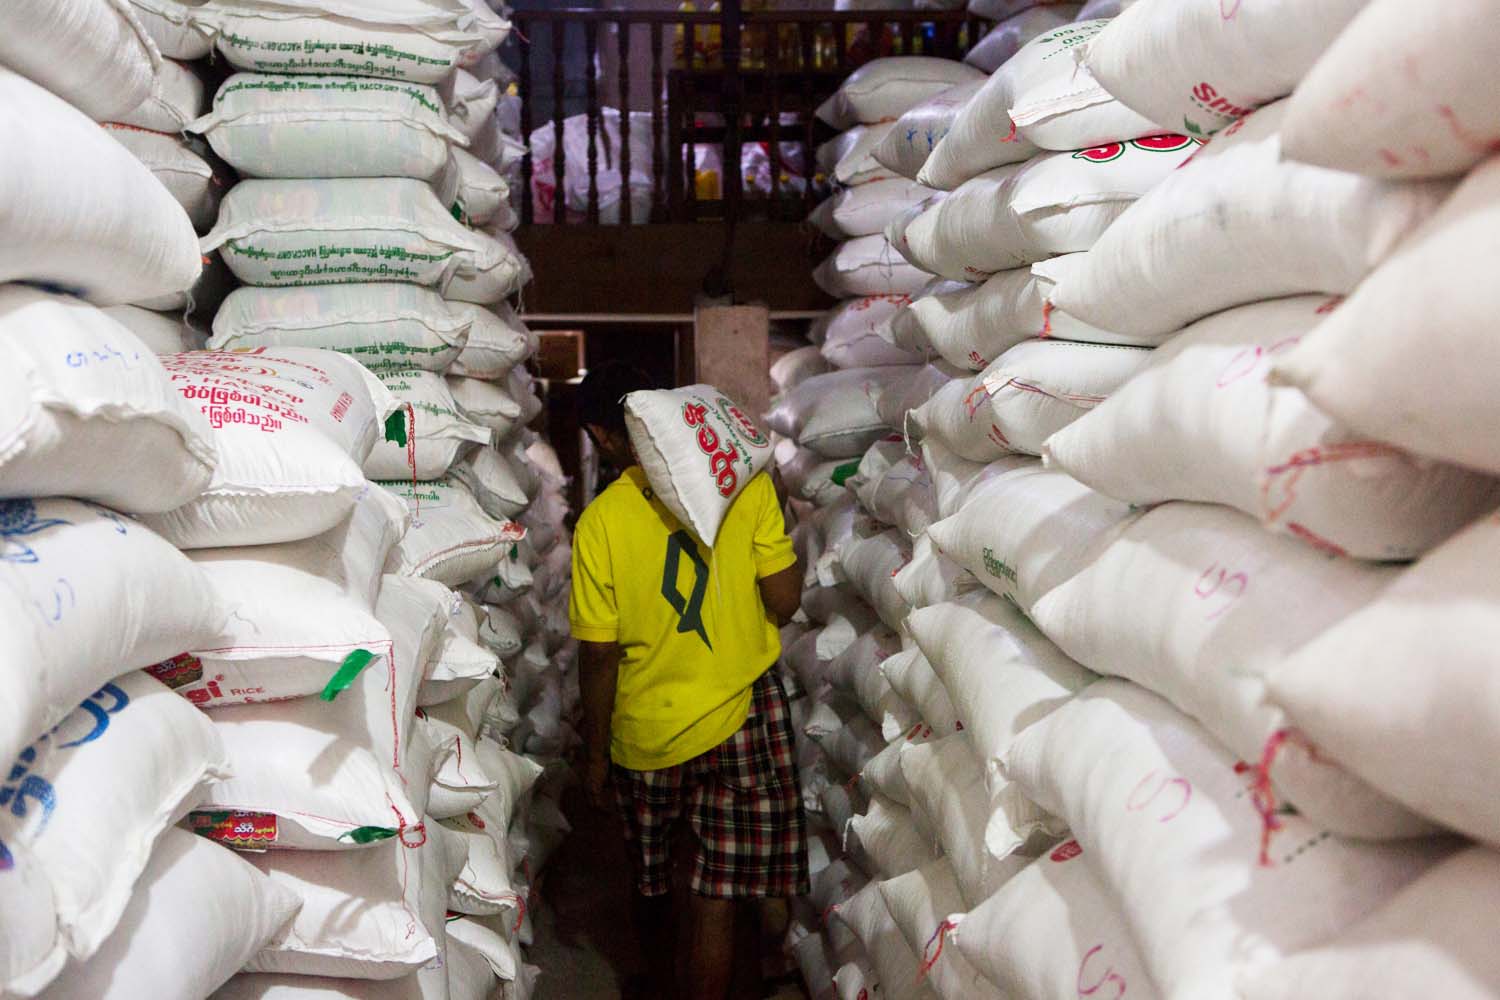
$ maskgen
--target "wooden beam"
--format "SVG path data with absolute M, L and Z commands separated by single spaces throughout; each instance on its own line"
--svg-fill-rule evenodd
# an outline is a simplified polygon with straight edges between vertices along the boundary
M 771 391 L 769 372 L 769 313 L 763 306 L 715 306 L 702 306 L 696 313 L 694 327 L 695 379 L 718 388 L 751 414 L 760 414 L 768 410 Z
M 524 313 L 629 315 L 634 314 L 691 313 L 705 277 L 723 256 L 724 228 L 714 223 L 621 226 L 549 225 L 522 226 L 514 235 L 531 262 L 535 276 L 522 295 Z M 810 273 L 830 247 L 802 223 L 742 222 L 737 226 L 731 282 L 739 302 L 764 304 L 776 312 L 822 310 L 834 304 L 813 282 Z

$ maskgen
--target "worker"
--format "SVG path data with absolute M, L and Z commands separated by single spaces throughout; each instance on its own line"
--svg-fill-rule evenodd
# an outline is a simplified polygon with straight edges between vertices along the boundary
M 762 472 L 751 479 L 729 509 L 712 548 L 695 538 L 655 495 L 633 454 L 621 400 L 632 391 L 654 388 L 646 374 L 626 365 L 612 364 L 590 371 L 577 392 L 580 422 L 604 461 L 623 472 L 582 512 L 575 529 L 570 624 L 580 646 L 585 790 L 596 808 L 618 808 L 635 881 L 634 916 L 654 996 L 718 1000 L 727 997 L 735 964 L 735 916 L 757 901 L 784 899 L 809 892 L 805 824 L 794 760 L 793 736 L 786 695 L 773 668 L 780 654 L 778 629 L 799 607 L 802 575 L 771 478 Z M 697 850 L 686 904 L 674 893 L 669 846 L 685 817 Z M 677 918 L 690 920 L 687 983 L 677 984 Z

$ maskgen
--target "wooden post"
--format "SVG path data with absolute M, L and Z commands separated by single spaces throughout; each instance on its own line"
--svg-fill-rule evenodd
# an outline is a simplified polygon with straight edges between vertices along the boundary
M 769 310 L 764 306 L 703 305 L 696 308 L 694 316 L 694 350 L 697 381 L 714 385 L 733 399 L 749 412 L 758 416 L 768 409 L 771 392 L 769 372 Z

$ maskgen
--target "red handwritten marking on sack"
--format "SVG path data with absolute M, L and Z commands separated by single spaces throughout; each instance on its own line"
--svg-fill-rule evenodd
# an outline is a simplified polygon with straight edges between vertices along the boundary
M 1091 960 L 1103 950 L 1103 944 L 1097 944 L 1086 952 L 1079 966 L 1076 985 L 1079 997 L 1110 996 L 1111 1000 L 1117 1000 L 1125 995 L 1127 989 L 1125 980 L 1107 964 L 1101 978 L 1089 985 L 1085 984 Z M 1099 993 L 1106 984 L 1112 985 L 1117 989 L 1112 995 Z
M 1192 799 L 1192 786 L 1188 780 L 1179 776 L 1162 775 L 1158 770 L 1152 769 L 1140 781 L 1127 798 L 1125 805 L 1126 811 L 1137 812 L 1144 810 L 1164 794 L 1168 794 L 1170 790 L 1174 790 L 1172 794 L 1180 794 L 1181 802 L 1158 817 L 1158 822 L 1165 823 L 1174 819 L 1184 811 Z M 1149 788 L 1149 794 L 1142 794 Z
M 1260 761 L 1253 768 L 1246 766 L 1243 770 L 1253 772 L 1254 776 L 1249 789 L 1252 802 L 1262 822 L 1259 864 L 1268 867 L 1272 864 L 1269 854 L 1271 838 L 1285 826 L 1278 815 L 1278 805 L 1271 774 L 1276 758 L 1289 744 L 1301 748 L 1315 761 L 1320 760 L 1317 750 L 1299 730 L 1284 728 L 1273 731 L 1264 744 Z M 1237 773 L 1243 773 L 1238 764 L 1235 769 Z
M 701 451 L 710 456 L 709 469 L 721 496 L 728 497 L 733 496 L 738 484 L 738 479 L 734 464 L 740 457 L 736 447 L 732 443 L 721 449 L 718 434 L 707 422 L 708 408 L 702 404 L 686 403 L 683 408 L 683 419 L 686 426 L 697 429 L 696 441 Z
M 1436 106 L 1437 115 L 1443 119 L 1455 138 L 1472 152 L 1486 155 L 1500 150 L 1500 138 L 1486 138 L 1471 131 L 1459 121 L 1454 110 L 1450 105 L 1441 104 Z
M 1404 462 L 1409 461 L 1403 453 L 1387 444 L 1373 441 L 1354 441 L 1325 446 L 1315 446 L 1296 452 L 1283 462 L 1266 467 L 1261 486 L 1263 518 L 1270 525 L 1277 521 L 1296 503 L 1298 482 L 1308 470 L 1330 463 L 1356 460 L 1381 459 Z
M 1076 839 L 1071 839 L 1053 850 L 1049 856 L 1050 860 L 1056 863 L 1063 863 L 1081 856 L 1083 851 Z
M 1254 374 L 1263 374 L 1268 367 L 1269 358 L 1299 343 L 1301 337 L 1288 337 L 1264 347 L 1259 345 L 1243 348 L 1226 364 L 1216 380 L 1216 388 L 1223 389 Z
M 948 933 L 956 928 L 957 924 L 945 918 L 939 925 L 927 942 L 923 949 L 924 960 L 919 969 L 916 979 L 916 984 L 921 984 L 940 957 Z M 931 949 L 935 941 L 937 946 L 935 951 Z
M 1222 605 L 1205 617 L 1211 621 L 1229 610 L 1235 600 L 1244 594 L 1248 586 L 1249 580 L 1248 575 L 1242 572 L 1230 572 L 1213 562 L 1200 576 L 1194 587 L 1194 595 L 1201 600 L 1208 600 L 1221 593 L 1226 600 Z

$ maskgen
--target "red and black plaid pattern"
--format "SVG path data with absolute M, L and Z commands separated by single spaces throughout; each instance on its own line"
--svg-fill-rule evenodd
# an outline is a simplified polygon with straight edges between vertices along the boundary
M 718 747 L 681 764 L 652 772 L 613 767 L 614 788 L 624 820 L 626 839 L 633 850 L 638 892 L 648 896 L 665 895 L 671 888 L 670 842 L 677 822 L 685 811 L 698 845 L 691 886 L 693 893 L 714 898 L 778 897 L 809 893 L 806 828 L 795 767 L 792 726 L 785 694 L 773 671 L 767 671 L 753 684 L 751 709 L 742 727 Z

